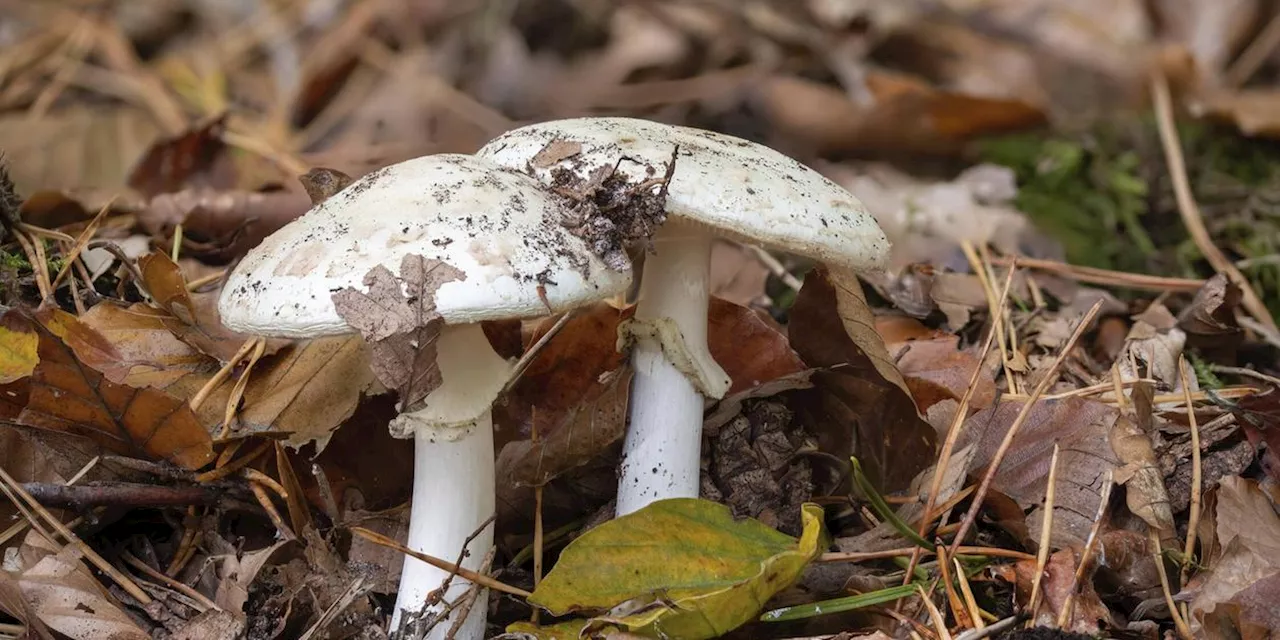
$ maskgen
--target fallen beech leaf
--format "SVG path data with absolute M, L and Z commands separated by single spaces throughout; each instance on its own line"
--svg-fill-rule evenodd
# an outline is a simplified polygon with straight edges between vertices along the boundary
M 920 417 L 902 376 L 890 361 L 855 277 L 845 274 L 831 274 L 823 267 L 810 272 L 791 310 L 789 328 L 791 346 L 810 367 L 822 368 L 809 378 L 815 388 L 797 392 L 797 411 L 808 430 L 816 435 L 822 450 L 843 459 L 856 454 L 882 492 L 891 492 L 905 487 L 935 456 L 936 431 Z
M 335 169 L 318 167 L 310 170 L 298 179 L 309 197 L 313 206 L 321 203 L 351 184 L 355 180 L 350 176 Z
M 89 570 L 74 547 L 56 548 L 35 531 L 29 531 L 18 552 L 21 569 L 17 582 L 22 594 L 41 621 L 51 629 L 74 640 L 88 640 L 96 638 L 111 638 L 115 640 L 149 640 L 150 635 L 144 632 L 120 607 Z
M 595 620 L 615 624 L 638 634 L 697 639 L 718 637 L 753 619 L 771 596 L 790 585 L 819 552 L 822 523 L 821 507 L 811 504 L 803 506 L 804 532 L 799 541 L 750 519 L 736 520 L 726 506 L 705 500 L 680 498 L 659 501 L 633 513 L 601 524 L 575 540 L 562 553 L 553 570 L 539 584 L 529 601 L 557 615 L 598 610 L 611 610 Z
M 40 336 L 40 362 L 30 380 L 30 396 L 17 421 L 25 425 L 88 437 L 111 451 L 164 459 L 189 469 L 197 469 L 213 459 L 210 436 L 185 402 L 156 389 L 131 387 L 114 383 L 81 361 L 70 344 L 91 345 L 109 350 L 111 345 L 70 314 L 55 309 L 43 309 L 29 323 Z
M 442 379 L 436 360 L 436 340 L 445 323 L 435 309 L 435 292 L 442 284 L 465 278 L 465 274 L 444 262 L 407 254 L 401 263 L 399 279 L 381 264 L 369 271 L 362 282 L 370 290 L 367 294 L 350 287 L 334 293 L 332 297 L 337 312 L 342 319 L 358 330 L 371 347 L 370 361 L 373 372 L 386 387 L 397 392 L 405 411 L 413 411 L 434 390 L 440 386 Z
M 228 362 L 251 336 L 233 332 L 222 325 L 217 310 L 217 299 L 220 292 L 194 294 L 188 291 L 186 278 L 181 267 L 164 252 L 155 251 L 137 260 L 144 286 L 158 307 L 170 316 L 162 319 L 165 326 L 179 339 L 222 362 Z M 264 354 L 273 353 L 289 341 L 269 338 Z
M 730 376 L 733 382 L 727 393 L 733 394 L 806 369 L 805 365 L 791 348 L 786 337 L 757 311 L 713 297 L 710 301 L 708 324 L 708 346 L 712 356 Z
M 1104 530 L 1098 538 L 1095 559 L 1097 566 L 1096 582 L 1104 597 L 1116 595 L 1127 598 L 1134 598 L 1140 601 L 1156 599 L 1163 600 L 1162 590 L 1158 569 L 1151 553 L 1150 538 L 1144 533 L 1120 529 Z
M 512 442 L 503 447 L 498 457 L 497 467 L 500 471 L 500 485 L 517 487 L 544 485 L 556 477 L 595 458 L 624 436 L 627 419 L 627 408 L 632 375 L 629 367 L 623 367 L 604 374 L 605 381 L 597 383 L 587 390 L 574 406 L 557 413 L 560 423 L 549 425 L 545 432 L 540 429 L 538 440 L 525 439 Z
M 111 382 L 138 387 L 144 386 L 165 389 L 185 376 L 194 373 L 211 373 L 216 370 L 215 361 L 179 339 L 170 331 L 167 321 L 174 319 L 167 312 L 145 303 L 137 303 L 126 307 L 108 299 L 96 305 L 80 317 L 80 321 L 111 345 L 112 350 L 108 352 L 76 344 L 74 336 L 70 337 L 72 347 L 85 363 L 101 371 Z
M 1119 464 L 1106 439 L 1118 414 L 1115 409 L 1099 402 L 1078 398 L 1039 401 L 1034 405 L 994 479 L 992 487 L 1014 499 L 1024 509 L 1036 507 L 1025 519 L 1033 539 L 1039 539 L 1043 516 L 1040 506 L 1047 486 L 1047 478 L 1054 442 L 1060 445 L 1052 543 L 1059 547 L 1083 543 L 1092 525 L 1106 472 Z M 984 473 L 996 450 L 1024 404 L 1022 400 L 1006 400 L 992 408 L 978 412 L 968 418 L 957 446 L 976 442 L 977 451 L 972 470 L 976 473 Z
M 40 619 L 38 613 L 31 604 L 27 602 L 15 577 L 7 571 L 0 571 L 0 611 L 18 621 L 22 626 L 26 627 L 26 638 L 31 638 L 37 640 L 55 640 L 49 629 Z
M 0 318 L 0 384 L 7 384 L 31 375 L 38 363 L 38 350 L 39 338 L 24 321 L 11 312 L 5 312 Z

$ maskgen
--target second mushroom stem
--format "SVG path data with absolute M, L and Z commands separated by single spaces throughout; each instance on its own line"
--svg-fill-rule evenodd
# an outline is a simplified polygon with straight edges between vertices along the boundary
M 656 330 L 638 337 L 632 352 L 634 374 L 630 404 L 630 420 L 621 463 L 616 512 L 620 517 L 661 499 L 699 496 L 700 449 L 705 397 L 690 379 L 701 373 L 680 368 L 703 368 L 703 377 L 725 377 L 707 351 L 708 302 L 708 276 L 712 236 L 696 226 L 669 222 L 655 236 L 655 252 L 646 259 L 635 320 L 640 323 L 657 323 L 678 330 L 679 336 L 665 335 Z M 677 354 L 669 351 L 682 348 L 685 353 Z

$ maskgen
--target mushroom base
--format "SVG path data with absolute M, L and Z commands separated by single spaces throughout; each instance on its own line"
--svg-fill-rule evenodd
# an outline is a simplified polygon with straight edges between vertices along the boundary
M 490 411 L 485 411 L 463 437 L 454 441 L 441 441 L 424 429 L 415 434 L 415 466 L 408 545 L 413 550 L 450 562 L 457 562 L 465 545 L 467 554 L 460 565 L 478 572 L 493 544 L 493 527 L 487 524 L 472 541 L 466 542 L 495 511 L 495 476 L 492 421 Z M 391 629 L 417 621 L 424 626 L 431 618 L 419 615 L 430 592 L 440 587 L 450 573 L 406 555 L 403 567 Z M 460 640 L 478 640 L 484 637 L 488 595 L 481 589 L 472 605 L 467 619 L 454 637 Z M 426 608 L 427 612 L 437 613 L 448 603 L 464 596 L 473 583 L 454 575 L 442 602 Z M 444 639 L 457 618 L 456 610 L 449 618 L 436 624 L 426 639 Z

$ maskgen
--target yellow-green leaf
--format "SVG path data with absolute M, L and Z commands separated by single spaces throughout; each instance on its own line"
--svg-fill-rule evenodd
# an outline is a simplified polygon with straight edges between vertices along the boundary
M 34 332 L 28 323 L 9 314 L 0 319 L 0 384 L 7 384 L 31 375 L 39 362 L 38 353 L 39 336 Z
M 593 621 L 588 619 L 573 619 L 552 625 L 541 626 L 526 621 L 514 622 L 506 628 L 507 634 L 526 640 L 578 640 L 584 637 L 595 637 L 583 635 Z M 593 627 L 593 631 L 598 633 L 617 629 L 611 627 L 597 628 Z
M 612 623 L 640 635 L 674 637 L 691 640 L 718 637 L 755 618 L 770 597 L 793 583 L 805 566 L 818 554 L 823 512 L 817 505 L 805 504 L 802 513 L 804 529 L 799 541 L 752 519 L 736 519 L 725 505 L 699 499 L 681 498 L 658 501 L 636 512 L 598 526 L 571 543 L 529 600 L 556 615 L 578 612 L 612 611 L 610 615 L 597 616 L 594 621 Z

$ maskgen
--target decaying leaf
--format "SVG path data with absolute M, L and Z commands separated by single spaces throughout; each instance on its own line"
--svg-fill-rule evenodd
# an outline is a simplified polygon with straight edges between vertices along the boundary
M 17 582 L 24 598 L 40 620 L 51 629 L 74 640 L 88 640 L 96 638 L 109 638 L 121 640 L 146 640 L 150 638 L 121 608 L 92 574 L 73 545 L 58 549 L 36 532 L 29 531 L 18 553 L 20 570 Z
M 1219 273 L 1210 278 L 1196 294 L 1190 305 L 1179 314 L 1178 326 L 1186 334 L 1188 347 L 1196 349 L 1201 356 L 1214 362 L 1235 363 L 1237 350 L 1244 338 L 1244 333 L 1235 319 L 1235 312 L 1241 303 L 1242 293 L 1239 285 L 1229 282 L 1225 274 Z
M 128 176 L 128 185 L 150 198 L 158 194 L 178 191 L 189 186 L 205 186 L 217 188 L 228 188 L 235 185 L 236 171 L 227 154 L 227 147 L 220 138 L 226 121 L 224 115 L 174 137 L 157 141 L 137 163 Z
M 975 352 L 958 349 L 959 336 L 946 336 L 925 340 L 914 340 L 904 343 L 887 345 L 888 351 L 896 356 L 896 363 L 920 411 L 926 411 L 935 404 L 946 399 L 958 400 L 963 397 L 975 368 L 980 366 Z M 995 397 L 995 385 L 993 376 L 980 374 L 969 404 L 972 409 L 984 409 L 991 406 Z
M 713 357 L 731 377 L 732 384 L 727 394 L 737 393 L 803 370 L 807 367 L 791 348 L 783 334 L 759 312 L 713 297 L 709 303 L 708 320 L 708 347 Z
M 992 487 L 1017 501 L 1023 509 L 1036 507 L 1025 519 L 1033 538 L 1038 539 L 1044 516 L 1040 508 L 1045 493 L 1053 446 L 1056 441 L 1060 446 L 1052 541 L 1058 547 L 1082 544 L 1092 526 L 1106 474 L 1119 463 L 1108 442 L 1108 435 L 1117 416 L 1114 408 L 1099 402 L 1074 397 L 1062 399 L 1041 400 L 1034 405 L 994 478 Z M 959 444 L 977 443 L 977 451 L 972 470 L 978 473 L 991 462 L 994 453 L 1025 403 L 1020 400 L 1010 400 L 975 414 L 966 421 Z
M 798 540 L 749 519 L 736 520 L 727 507 L 707 500 L 666 499 L 592 529 L 567 546 L 553 570 L 542 581 L 529 600 L 557 615 L 608 610 L 608 614 L 596 616 L 597 621 L 615 624 L 639 634 L 696 639 L 718 637 L 752 619 L 771 595 L 791 584 L 820 549 L 822 526 L 821 509 L 815 505 L 804 505 L 804 535 Z
M 1176 326 L 1157 326 L 1148 321 L 1153 317 L 1173 319 L 1162 305 L 1153 305 L 1136 319 L 1126 339 L 1125 345 L 1116 361 L 1122 380 L 1134 380 L 1144 378 L 1156 379 L 1166 389 L 1181 389 L 1178 369 L 1178 363 L 1187 340 L 1186 333 Z M 1195 384 L 1194 378 L 1190 381 Z
M 1111 625 L 1111 614 L 1094 588 L 1091 580 L 1082 580 L 1073 595 L 1071 589 L 1079 560 L 1079 550 L 1074 548 L 1064 548 L 1050 555 L 1041 584 L 1042 597 L 1039 608 L 1034 614 L 1035 625 L 1057 627 L 1057 619 L 1068 597 L 1071 596 L 1074 602 L 1071 617 L 1063 630 L 1095 636 Z M 1015 566 L 1019 600 L 1025 603 L 1030 599 L 1031 584 L 1036 571 L 1036 560 L 1019 560 Z
M 172 316 L 163 310 L 146 303 L 137 303 L 127 307 L 112 301 L 102 301 L 80 317 L 81 323 L 92 329 L 114 348 L 109 352 L 86 348 L 77 349 L 83 362 L 100 370 L 112 382 L 138 387 L 146 386 L 165 389 L 187 375 L 203 373 L 212 374 L 216 369 L 216 361 L 175 336 L 170 329 Z M 108 357 L 97 358 L 100 354 Z
M 1222 558 L 1207 571 L 1196 576 L 1184 590 L 1195 596 L 1190 604 L 1192 632 L 1205 633 L 1218 629 L 1227 629 L 1243 637 L 1267 637 L 1258 633 L 1275 629 L 1275 599 L 1280 593 L 1280 519 L 1271 502 L 1256 483 L 1239 477 L 1230 477 L 1220 480 L 1217 493 L 1217 535 L 1223 549 Z
M 821 267 L 809 273 L 791 311 L 789 334 L 792 347 L 807 365 L 820 369 L 809 378 L 815 388 L 797 392 L 797 412 L 806 428 L 817 437 L 822 450 L 841 458 L 856 454 L 882 491 L 891 492 L 904 487 L 934 458 L 936 430 L 921 418 L 900 373 L 889 359 L 857 281 L 851 274 L 830 274 Z
M 164 459 L 190 469 L 199 468 L 213 459 L 211 437 L 184 401 L 156 389 L 132 387 L 111 382 L 101 373 L 86 365 L 71 344 L 91 345 L 110 352 L 112 346 L 73 316 L 56 309 L 44 309 L 30 319 L 30 326 L 40 337 L 40 363 L 31 377 L 29 398 L 16 420 L 22 424 L 87 437 L 114 452 Z
M 498 484 L 505 486 L 536 486 L 545 484 L 557 476 L 598 456 L 621 439 L 625 431 L 631 376 L 630 367 L 621 367 L 602 375 L 604 380 L 588 389 L 574 406 L 555 414 L 559 419 L 559 424 L 551 424 L 536 441 L 529 439 L 514 441 L 503 447 L 496 464 L 502 477 Z
M 31 375 L 38 363 L 38 352 L 39 336 L 13 312 L 5 312 L 0 318 L 0 384 L 7 384 Z
M 1111 448 L 1122 465 L 1115 473 L 1114 481 L 1126 486 L 1126 501 L 1130 511 L 1159 531 L 1168 532 L 1174 528 L 1173 516 L 1161 469 L 1149 436 L 1136 422 L 1127 416 L 1122 415 L 1118 416 L 1109 433 Z
M 223 190 L 208 188 L 191 188 L 176 192 L 157 195 L 137 215 L 141 227 L 153 236 L 170 241 L 178 225 L 183 229 L 183 252 L 211 259 L 223 260 L 240 255 L 257 245 L 267 236 L 307 211 L 309 204 L 308 195 L 300 190 L 256 191 Z
M 435 292 L 442 284 L 466 278 L 464 273 L 445 263 L 409 254 L 401 262 L 399 279 L 383 266 L 376 266 L 365 276 L 364 283 L 370 292 L 364 293 L 350 287 L 333 294 L 333 300 L 339 316 L 362 334 L 371 347 L 370 361 L 373 372 L 385 387 L 398 392 L 403 410 L 410 411 L 419 407 L 421 402 L 443 382 L 436 360 L 436 340 L 444 326 L 444 321 L 435 310 Z M 406 286 L 402 294 L 400 281 Z

